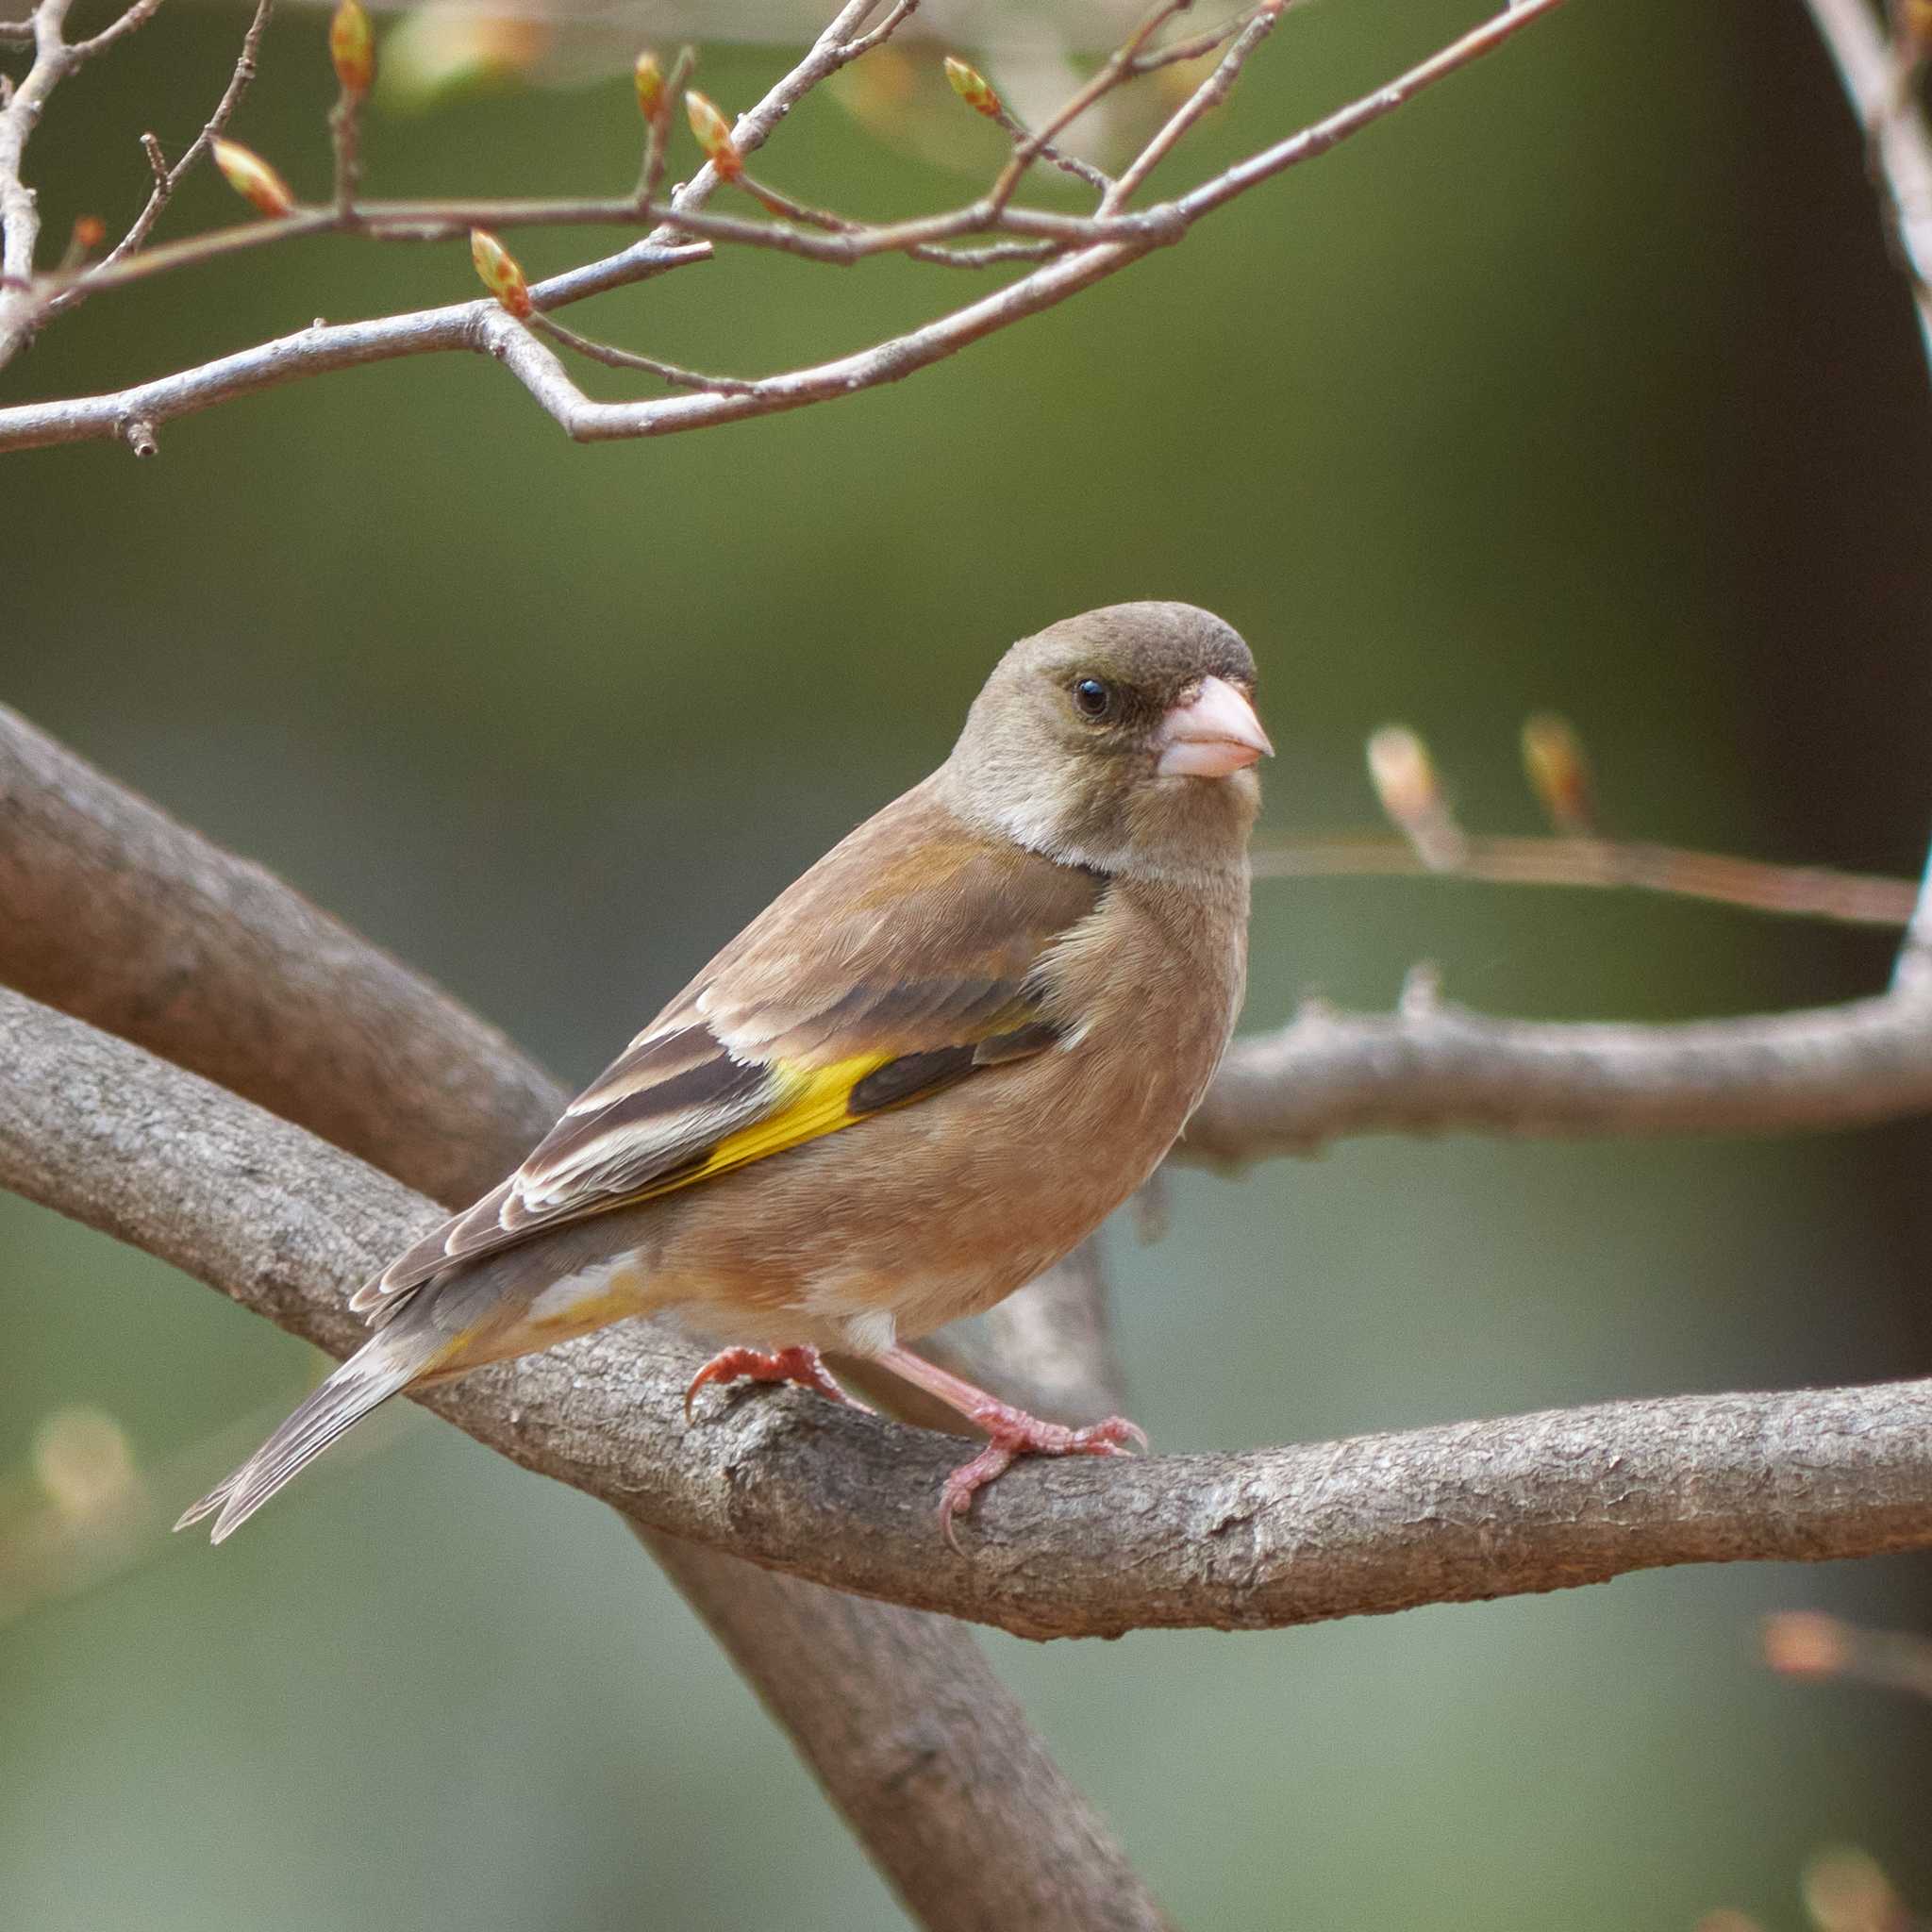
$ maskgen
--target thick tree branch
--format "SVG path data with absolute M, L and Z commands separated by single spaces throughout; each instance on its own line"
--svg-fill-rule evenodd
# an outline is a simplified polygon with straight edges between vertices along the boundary
M 934 1498 L 958 1452 L 942 1439 L 792 1391 L 758 1391 L 710 1421 L 687 1425 L 680 1402 L 694 1353 L 652 1327 L 622 1325 L 435 1391 L 426 1403 L 511 1458 L 597 1495 L 639 1521 L 835 1587 L 1046 1638 L 1160 1626 L 1251 1628 L 1574 1586 L 1644 1568 L 1694 1561 L 1824 1559 L 1932 1547 L 1932 1380 L 1860 1389 L 1634 1402 L 1255 1453 L 1022 1466 L 976 1502 L 970 1557 L 954 1557 L 938 1535 Z M 362 1339 L 344 1301 L 352 1287 L 438 1215 L 434 1206 L 301 1130 L 191 1074 L 16 994 L 0 995 L 0 1182 L 158 1255 L 339 1354 Z
M 561 1091 L 504 1038 L 255 864 L 216 849 L 137 796 L 112 784 L 11 712 L 0 708 L 0 979 L 108 1031 L 135 1041 L 266 1107 L 279 1110 L 442 1201 L 469 1200 L 500 1178 L 555 1121 Z
M 841 1586 L 992 1621 L 1036 1635 L 1114 1630 L 1139 1623 L 1265 1624 L 1590 1580 L 1650 1563 L 1754 1556 L 1847 1556 L 1932 1542 L 1932 1439 L 1922 1427 L 1932 1387 L 1644 1404 L 1243 1457 L 1021 1469 L 980 1501 L 974 1561 L 956 1563 L 937 1541 L 931 1499 L 954 1452 L 938 1440 L 801 1397 L 761 1394 L 692 1429 L 678 1406 L 691 1354 L 654 1330 L 625 1327 L 458 1383 L 443 1400 L 465 1424 L 510 1455 L 603 1495 L 639 1518 Z M 432 1212 L 427 1205 L 288 1125 L 130 1048 L 15 997 L 8 1007 L 1 1163 L 9 1183 L 161 1253 L 339 1350 L 361 1337 L 340 1298 Z M 9 720 L 0 767 L 39 773 L 12 783 L 0 822 L 14 856 L 0 928 L 0 974 L 13 947 L 54 991 L 87 986 L 107 954 L 132 945 L 175 966 L 171 998 L 142 1002 L 130 988 L 100 1004 L 101 1014 L 192 1051 L 291 980 L 291 1026 L 328 1025 L 301 962 L 351 941 L 254 869 L 213 850 Z M 383 1086 L 382 1063 L 434 993 L 389 961 L 358 970 L 367 1009 L 340 1039 L 341 1062 L 301 1077 Z M 525 1126 L 491 1128 L 487 1104 L 400 1078 L 370 1136 L 407 1138 L 471 1104 L 487 1176 L 525 1144 Z M 120 897 L 144 908 L 145 926 L 87 927 L 88 902 Z M 255 939 L 227 949 L 225 907 L 238 895 Z M 546 1113 L 551 1098 L 518 1080 L 512 1112 Z M 253 882 L 255 897 L 218 882 L 233 872 Z M 485 1060 L 502 1046 L 476 1027 Z
M 313 1130 L 450 1206 L 485 1192 L 548 1130 L 567 1094 L 494 1029 L 256 864 L 219 848 L 95 770 L 0 706 L 0 981 L 142 1045 Z M 1121 1406 L 1092 1251 L 1088 1248 L 939 1352 L 1049 1413 L 1081 1419 Z
M 1279 1032 L 1237 1040 L 1177 1152 L 1180 1158 L 1228 1167 L 1272 1154 L 1309 1152 L 1347 1133 L 1472 1130 L 1514 1135 L 1569 1136 L 1766 1133 L 1859 1125 L 1932 1111 L 1932 972 L 1907 970 L 1885 995 L 1835 1007 L 1753 1017 L 1662 1024 L 1542 1023 L 1486 1017 L 1417 993 L 1393 1014 L 1350 1014 L 1312 1006 Z
M 1172 1932 L 1168 1923 L 1092 1808 L 1055 1768 L 1019 1707 L 968 1635 L 943 1620 L 900 1611 L 836 1591 L 812 1589 L 699 1544 L 646 1534 L 642 1540 L 730 1656 L 761 1658 L 753 1688 L 819 1778 L 841 1804 L 893 1881 L 922 1925 L 988 1932 Z
M 11 714 L 0 709 L 0 976 L 298 1119 L 453 1205 L 490 1186 L 551 1123 L 564 1092 L 484 1024 L 255 866 L 217 848 L 96 773 Z M 1087 1801 L 1070 1785 L 967 1634 L 945 1621 L 848 1598 L 641 1528 L 645 1542 L 796 1742 L 875 1861 L 924 1925 L 947 1932 L 995 1924 L 1033 1932 L 1162 1925 L 1159 1910 Z M 1047 1390 L 1027 1392 L 1092 1400 L 1092 1366 L 1108 1364 L 1063 1290 L 1043 1283 Z M 1006 1318 L 1024 1322 L 1030 1290 Z M 800 1656 L 821 1659 L 812 1673 L 796 1674 Z

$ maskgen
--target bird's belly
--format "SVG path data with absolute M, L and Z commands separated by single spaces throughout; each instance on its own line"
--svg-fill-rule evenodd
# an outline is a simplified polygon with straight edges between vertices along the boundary
M 692 1190 L 641 1209 L 656 1238 L 653 1294 L 703 1335 L 779 1345 L 799 1341 L 867 1354 L 991 1307 L 1069 1252 L 1152 1172 L 1176 1134 L 1192 1097 L 1171 1084 L 1040 1080 L 1041 1060 L 982 1074 L 963 1087 L 758 1163 L 741 1178 Z

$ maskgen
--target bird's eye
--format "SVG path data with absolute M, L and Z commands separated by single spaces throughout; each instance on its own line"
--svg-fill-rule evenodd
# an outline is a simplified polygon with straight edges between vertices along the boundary
M 1112 707 L 1113 693 L 1109 686 L 1098 678 L 1087 676 L 1076 681 L 1072 688 L 1073 697 L 1078 710 L 1086 717 L 1096 720 L 1105 717 Z

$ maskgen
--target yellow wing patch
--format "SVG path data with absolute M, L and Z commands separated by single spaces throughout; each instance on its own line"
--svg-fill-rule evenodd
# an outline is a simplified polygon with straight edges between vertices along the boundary
M 850 1112 L 851 1094 L 861 1081 L 895 1057 L 886 1053 L 850 1057 L 817 1068 L 794 1068 L 777 1062 L 771 1068 L 779 1083 L 770 1114 L 723 1139 L 711 1150 L 701 1164 L 627 1197 L 624 1206 L 692 1185 L 842 1128 L 864 1117 Z

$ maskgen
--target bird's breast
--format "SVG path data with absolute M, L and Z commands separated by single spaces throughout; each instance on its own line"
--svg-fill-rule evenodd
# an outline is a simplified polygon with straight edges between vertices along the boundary
M 1172 1145 L 1211 1077 L 1230 1032 L 1243 984 L 1245 881 L 1204 891 L 1121 886 L 1055 951 L 1049 990 L 1062 1041 L 1033 1057 L 982 1070 L 955 1086 L 741 1171 L 741 1175 L 668 1198 L 648 1212 L 663 1280 L 676 1278 L 696 1324 L 780 1340 L 821 1340 L 833 1324 L 891 1317 L 900 1338 L 911 1338 L 993 1305 L 1070 1251 L 1148 1176 Z

